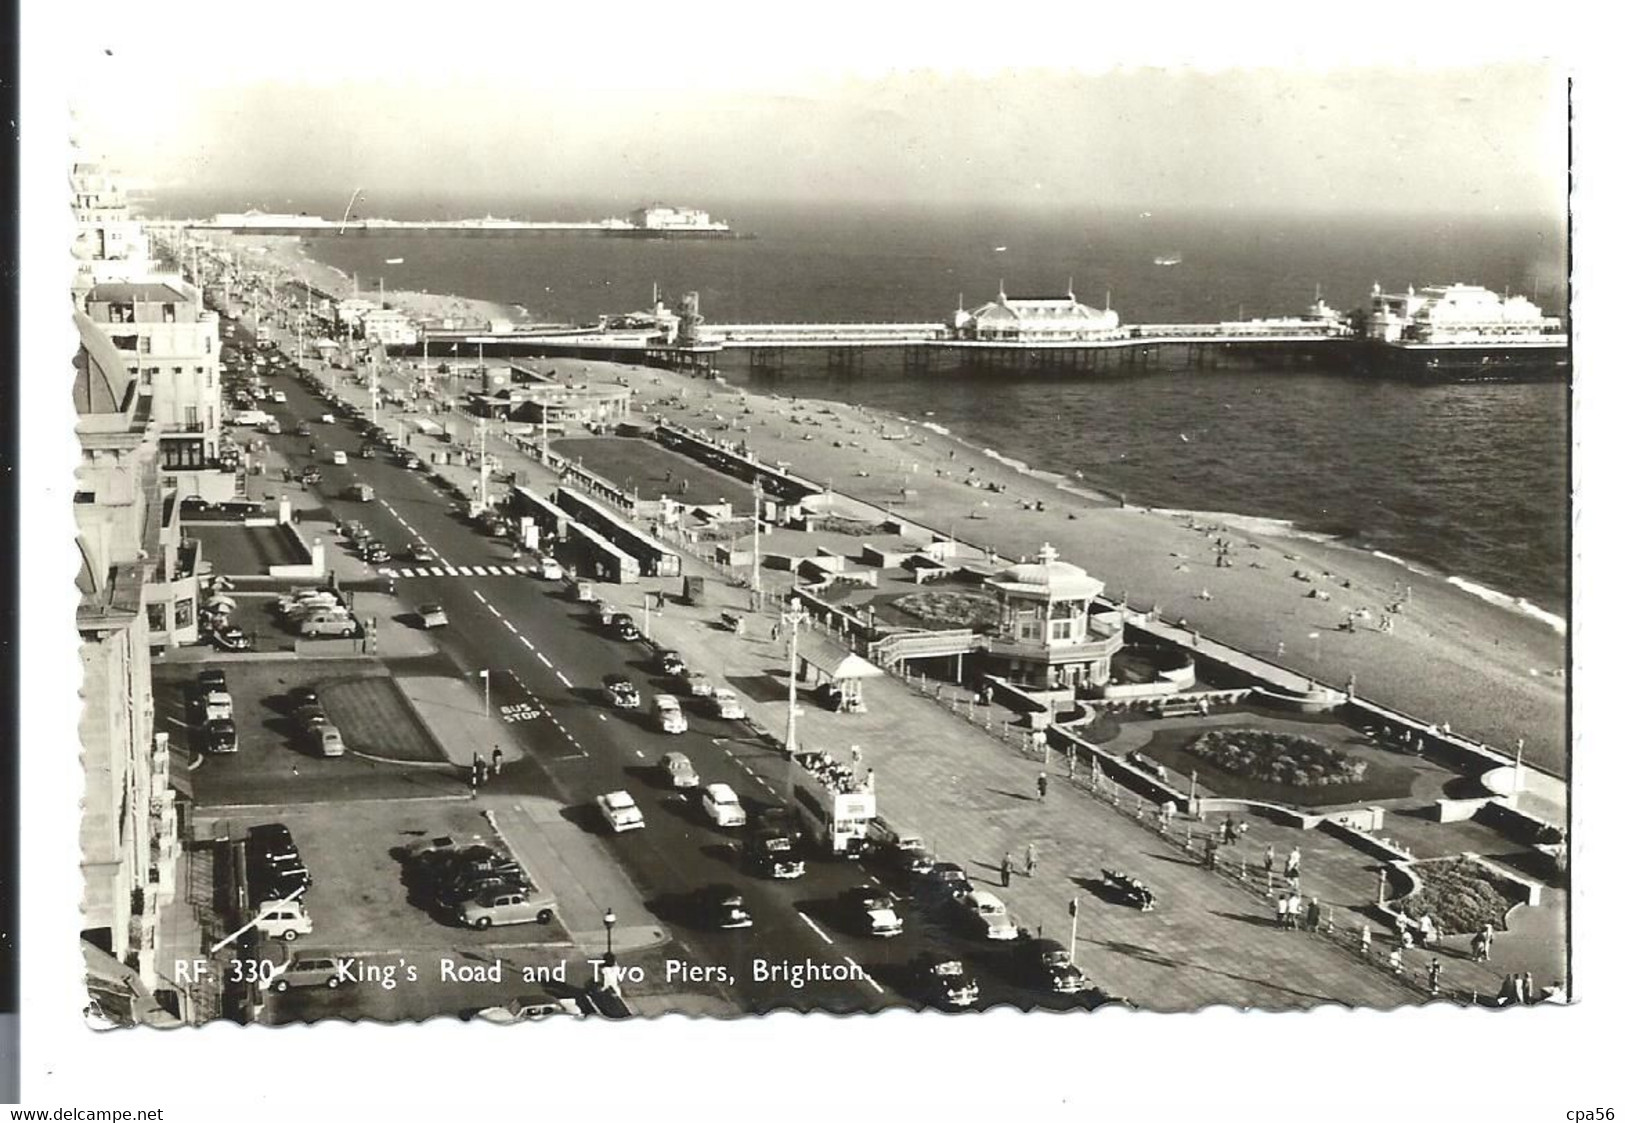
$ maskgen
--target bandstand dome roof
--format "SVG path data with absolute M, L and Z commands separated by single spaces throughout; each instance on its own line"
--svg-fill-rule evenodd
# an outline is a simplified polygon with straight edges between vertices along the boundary
M 993 584 L 1008 591 L 1046 596 L 1053 600 L 1092 599 L 1101 595 L 1105 587 L 1103 582 L 1091 576 L 1081 567 L 1057 559 L 1055 550 L 1047 545 L 1040 552 L 1038 561 L 1020 563 L 1006 569 L 993 580 Z

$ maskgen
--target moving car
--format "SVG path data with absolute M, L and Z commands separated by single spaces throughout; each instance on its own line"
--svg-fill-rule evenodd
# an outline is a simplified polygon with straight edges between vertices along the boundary
M 610 627 L 621 640 L 630 642 L 640 639 L 640 634 L 631 616 L 625 613 L 616 613 L 611 620 Z
M 561 580 L 564 576 L 564 569 L 553 557 L 545 556 L 540 560 L 539 567 L 542 578 L 549 580 Z
M 702 807 L 715 824 L 720 827 L 736 827 L 745 825 L 747 818 L 746 813 L 733 789 L 727 783 L 713 783 L 705 787 L 702 796 Z
M 357 483 L 351 485 L 346 491 L 346 497 L 361 502 L 372 502 L 375 497 L 375 492 L 372 486 L 364 483 Z
M 670 649 L 662 649 L 657 652 L 657 657 L 662 674 L 675 677 L 683 675 L 686 668 L 680 654 Z
M 962 867 L 953 862 L 936 862 L 931 865 L 925 876 L 929 888 L 956 898 L 969 894 L 973 889 L 968 876 Z
M 347 980 L 339 961 L 332 955 L 307 954 L 294 956 L 283 968 L 273 968 L 274 973 L 270 980 L 270 989 L 278 993 L 284 993 L 290 989 L 323 986 L 333 990 Z
M 532 922 L 546 924 L 552 921 L 556 907 L 551 899 L 533 895 L 530 891 L 519 889 L 500 889 L 486 892 L 464 903 L 458 914 L 465 925 L 479 930 L 495 925 L 508 925 Z
M 236 753 L 239 747 L 236 726 L 231 718 L 211 720 L 207 724 L 206 731 L 208 751 L 212 753 Z
M 1017 974 L 1027 985 L 1053 993 L 1074 994 L 1083 991 L 1087 981 L 1082 971 L 1074 964 L 1066 948 L 1056 940 L 1044 938 L 1021 941 L 1014 950 L 1014 962 Z
M 956 1008 L 967 1008 L 979 999 L 979 985 L 958 959 L 939 953 L 922 953 L 911 962 L 910 972 L 922 998 L 935 1005 L 943 1005 Z
M 295 435 L 304 437 L 308 437 L 312 435 L 313 429 L 307 421 L 300 421 L 295 427 Z
M 418 543 L 407 548 L 401 555 L 402 559 L 421 564 L 432 564 L 435 560 L 435 554 L 426 544 Z
M 860 886 L 843 892 L 838 899 L 841 911 L 853 928 L 865 935 L 884 938 L 902 935 L 903 923 L 897 909 L 897 901 L 889 892 L 870 886 Z
M 644 828 L 645 824 L 642 813 L 629 793 L 623 790 L 618 790 L 597 797 L 597 805 L 601 814 L 612 831 L 617 832 Z
M 716 716 L 726 720 L 744 720 L 745 714 L 742 705 L 736 693 L 730 688 L 718 686 L 714 690 L 712 696 L 712 706 Z
M 1004 903 L 995 895 L 985 890 L 975 890 L 956 898 L 955 902 L 971 929 L 984 938 L 996 941 L 1015 940 L 1018 934 L 1017 928 L 1010 919 Z
M 688 667 L 682 675 L 684 687 L 691 696 L 698 698 L 712 697 L 715 688 L 703 672 Z
M 334 450 L 331 457 L 333 465 L 347 465 L 348 460 L 347 453 L 343 450 Z
M 690 760 L 685 754 L 678 752 L 670 752 L 663 755 L 659 767 L 673 788 L 690 788 L 699 786 L 699 777 Z
M 443 606 L 437 603 L 426 603 L 418 607 L 418 613 L 421 625 L 425 629 L 429 629 L 448 626 L 449 622 Z
M 669 734 L 682 734 L 688 730 L 688 723 L 675 696 L 667 694 L 654 695 L 653 708 L 657 722 L 662 731 Z
M 611 675 L 604 678 L 604 687 L 613 707 L 620 709 L 636 709 L 640 703 L 639 694 L 629 679 L 622 675 Z
M 726 930 L 749 928 L 753 925 L 753 920 L 740 894 L 734 887 L 727 885 L 711 885 L 699 891 L 698 902 L 702 922 L 708 927 Z
M 798 856 L 798 834 L 780 819 L 772 824 L 760 824 L 747 841 L 744 856 L 745 865 L 751 871 L 772 879 L 797 879 L 805 874 L 805 861 Z

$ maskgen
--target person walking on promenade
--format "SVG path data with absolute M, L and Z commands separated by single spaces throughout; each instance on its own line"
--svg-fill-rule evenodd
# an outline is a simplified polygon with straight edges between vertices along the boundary
M 1273 844 L 1269 844 L 1266 848 L 1263 861 L 1263 870 L 1265 877 L 1267 883 L 1271 882 L 1275 860 L 1275 852 Z
M 1532 1005 L 1539 1001 L 1539 997 L 1535 988 L 1534 981 L 1531 973 L 1526 971 L 1521 978 L 1525 1004 Z
M 1484 932 L 1474 933 L 1471 942 L 1472 959 L 1475 963 L 1488 962 L 1488 945 Z
M 1396 975 L 1403 974 L 1404 967 L 1401 947 L 1397 945 L 1391 950 L 1388 961 L 1391 971 Z
M 1048 780 L 1046 772 L 1040 771 L 1037 777 L 1036 785 L 1038 798 L 1041 802 L 1046 799 L 1048 787 Z
M 1287 878 L 1295 878 L 1300 877 L 1301 853 L 1298 847 L 1294 845 L 1287 858 L 1284 873 Z
M 851 759 L 851 763 L 854 774 L 862 762 L 862 753 L 861 746 L 857 744 L 853 744 L 850 749 Z
M 491 773 L 493 777 L 500 775 L 502 769 L 503 755 L 500 747 L 494 747 L 492 755 Z
M 1290 929 L 1296 931 L 1301 929 L 1302 905 L 1302 898 L 1295 891 L 1288 897 L 1288 925 Z
M 1288 926 L 1288 898 L 1284 893 L 1277 895 L 1276 901 L 1276 916 L 1277 926 L 1283 929 Z
M 1210 870 L 1216 870 L 1219 845 L 1218 837 L 1209 833 L 1204 839 L 1204 867 Z
M 1306 909 L 1305 917 L 1307 930 L 1311 932 L 1319 932 L 1322 919 L 1322 910 L 1317 898 L 1312 897 Z
M 1001 887 L 1008 888 L 1011 883 L 1013 871 L 1013 864 L 1012 857 L 1007 851 L 1001 862 L 999 870 L 1000 875 Z
M 1429 992 L 1431 996 L 1438 996 L 1440 989 L 1440 975 L 1442 970 L 1440 960 L 1435 956 L 1430 962 L 1427 975 Z
M 1028 878 L 1032 878 L 1035 873 L 1037 865 L 1037 854 L 1035 844 L 1030 842 L 1027 847 L 1025 858 L 1025 873 Z
M 1361 929 L 1360 938 L 1360 949 L 1362 957 L 1369 957 L 1371 949 L 1372 938 L 1369 924 L 1363 924 Z
M 1490 953 L 1494 939 L 1494 929 L 1491 923 L 1486 922 L 1482 935 L 1483 937 L 1483 954 L 1485 963 L 1490 961 Z

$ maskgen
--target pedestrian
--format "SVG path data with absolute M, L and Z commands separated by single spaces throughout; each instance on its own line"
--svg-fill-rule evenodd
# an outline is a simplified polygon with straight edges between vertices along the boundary
M 1525 1004 L 1532 1005 L 1539 1001 L 1531 973 L 1526 971 L 1521 977 L 1524 1000 Z
M 1272 843 L 1266 847 L 1263 862 L 1263 870 L 1267 882 L 1272 878 L 1275 859 L 1275 851 Z
M 1525 989 L 1524 976 L 1515 973 L 1509 976 L 1512 983 L 1512 999 L 1515 1004 L 1521 1005 L 1526 1004 L 1527 998 Z
M 1225 845 L 1233 845 L 1237 840 L 1236 824 L 1231 816 L 1227 815 L 1224 821 L 1222 829 L 1222 840 Z
M 499 776 L 502 770 L 503 756 L 501 749 L 498 747 L 493 748 L 491 774 L 494 776 Z
M 1287 897 L 1284 893 L 1277 895 L 1276 902 L 1276 913 L 1277 927 L 1285 929 L 1288 925 L 1288 901 Z
M 1472 937 L 1471 946 L 1472 957 L 1474 962 L 1488 962 L 1487 945 L 1484 935 L 1481 931 Z
M 1394 974 L 1398 975 L 1403 973 L 1404 968 L 1401 948 L 1396 945 L 1390 952 L 1388 961 L 1390 968 Z
M 1322 919 L 1322 911 L 1318 898 L 1312 897 L 1306 909 L 1306 925 L 1308 930 L 1312 932 L 1319 932 Z
M 1288 855 L 1284 872 L 1288 878 L 1298 877 L 1301 863 L 1301 853 L 1298 847 L 1294 846 Z
M 1288 898 L 1288 909 L 1289 927 L 1295 931 L 1302 929 L 1302 913 L 1303 907 L 1301 898 L 1295 890 Z
M 1037 865 L 1037 856 L 1035 844 L 1029 843 L 1026 850 L 1025 861 L 1025 873 L 1028 878 L 1032 878 L 1035 873 Z
M 770 629 L 770 641 L 777 642 L 780 635 L 780 626 L 778 623 L 774 623 Z
M 1436 956 L 1430 960 L 1428 968 L 1428 987 L 1431 996 L 1438 996 L 1440 989 L 1440 976 L 1442 968 L 1439 960 Z
M 1494 932 L 1493 925 L 1487 922 L 1482 933 L 1483 937 L 1483 942 L 1484 962 L 1490 962 L 1490 953 L 1494 939 Z
M 1217 837 L 1209 833 L 1204 840 L 1204 864 L 1207 869 L 1214 871 L 1217 867 L 1217 856 L 1219 845 Z
M 1038 798 L 1041 801 L 1047 797 L 1048 781 L 1047 775 L 1043 770 L 1038 775 L 1036 783 Z
M 850 748 L 851 762 L 854 772 L 861 765 L 862 759 L 862 751 L 860 745 L 854 744 Z
M 1372 940 L 1370 927 L 1369 924 L 1363 924 L 1361 929 L 1360 940 L 1360 949 L 1362 957 L 1368 957 L 1370 953 Z
M 1409 949 L 1415 945 L 1415 940 L 1409 924 L 1401 925 L 1399 936 L 1399 942 L 1404 948 Z
M 1013 864 L 1012 857 L 1007 851 L 1000 864 L 1000 871 L 1001 887 L 1007 888 L 1010 886 L 1013 872 Z

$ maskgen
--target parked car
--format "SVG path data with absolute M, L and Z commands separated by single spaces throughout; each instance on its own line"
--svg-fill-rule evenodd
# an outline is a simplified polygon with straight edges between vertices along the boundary
M 346 489 L 346 497 L 359 502 L 368 503 L 373 501 L 375 497 L 375 492 L 372 486 L 364 483 L 355 483 Z
M 712 707 L 716 716 L 725 720 L 743 720 L 746 715 L 737 695 L 731 688 L 716 686 L 712 695 Z
M 691 696 L 698 698 L 707 698 L 713 695 L 714 687 L 706 675 L 702 672 L 691 668 L 686 668 L 682 676 L 684 687 Z
M 241 627 L 229 623 L 215 628 L 211 637 L 214 644 L 223 651 L 245 651 L 250 650 L 251 644 L 248 636 Z
M 925 876 L 928 887 L 934 890 L 956 898 L 969 894 L 973 889 L 968 876 L 962 867 L 956 863 L 948 862 L 937 862 L 932 864 Z
M 740 893 L 732 886 L 719 884 L 706 887 L 698 892 L 697 899 L 701 921 L 708 927 L 726 930 L 746 929 L 753 925 L 753 919 Z
M 1067 949 L 1055 939 L 1037 938 L 1020 941 L 1014 949 L 1013 958 L 1017 974 L 1025 984 L 1051 993 L 1070 994 L 1081 992 L 1087 984 L 1086 976 L 1072 961 Z
M 986 939 L 997 941 L 1014 940 L 1018 934 L 1017 928 L 1010 919 L 1004 903 L 997 896 L 986 890 L 974 890 L 955 898 L 955 903 L 970 929 Z
M 348 464 L 348 454 L 343 450 L 333 450 L 331 457 L 331 462 L 335 465 L 343 466 Z
M 657 657 L 662 674 L 675 677 L 684 675 L 686 667 L 679 653 L 670 649 L 662 649 L 657 652 Z
M 837 900 L 842 913 L 853 928 L 864 935 L 884 938 L 902 935 L 903 925 L 896 900 L 889 892 L 870 886 L 859 886 L 843 892 Z
M 362 635 L 362 627 L 358 622 L 346 616 L 326 615 L 319 618 L 306 619 L 300 622 L 299 633 L 302 638 L 353 638 Z
M 308 437 L 312 435 L 313 430 L 310 424 L 306 421 L 300 421 L 295 427 L 294 431 L 297 436 Z
M 534 896 L 527 890 L 506 889 L 490 891 L 464 903 L 459 914 L 463 923 L 471 928 L 482 929 L 497 925 L 507 925 L 532 922 L 546 924 L 552 921 L 556 907 L 550 899 Z
M 437 603 L 426 603 L 418 607 L 418 613 L 421 625 L 425 629 L 449 626 L 449 622 L 443 606 Z
M 212 753 L 236 753 L 239 747 L 236 726 L 231 718 L 211 720 L 207 724 L 206 731 L 208 751 Z
M 619 709 L 636 709 L 640 704 L 640 696 L 630 680 L 623 675 L 611 675 L 604 678 L 604 688 L 612 705 Z
M 310 934 L 314 928 L 313 922 L 300 900 L 276 902 L 260 912 L 253 921 L 253 927 L 264 936 L 291 942 L 300 936 Z
M 669 734 L 682 734 L 688 730 L 688 723 L 675 696 L 667 694 L 657 694 L 653 700 L 653 709 L 657 724 L 662 731 Z
M 673 788 L 690 788 L 699 786 L 699 777 L 690 760 L 685 754 L 678 752 L 670 752 L 663 755 L 659 767 Z
M 534 1020 L 560 1014 L 575 1018 L 584 1018 L 588 1015 L 578 1000 L 569 997 L 533 996 L 520 996 L 501 1006 L 489 1007 L 476 1011 L 472 1016 L 496 1024 L 510 1024 Z
M 323 757 L 339 757 L 345 754 L 345 744 L 338 728 L 330 723 L 325 722 L 314 727 L 311 732 L 312 747 Z
M 727 783 L 713 783 L 705 787 L 702 796 L 702 806 L 705 812 L 718 827 L 735 827 L 745 825 L 747 818 L 746 813 L 733 789 Z
M 291 989 L 324 986 L 333 990 L 348 980 L 338 960 L 330 955 L 307 954 L 293 956 L 283 968 L 273 968 L 274 973 L 270 981 L 270 988 L 277 993 L 284 993 Z
M 979 999 L 979 984 L 959 960 L 945 954 L 928 952 L 917 955 L 910 965 L 910 972 L 915 988 L 923 999 L 935 1005 L 966 1009 Z
M 229 720 L 234 717 L 232 697 L 223 690 L 213 690 L 204 697 L 203 705 L 205 722 L 211 722 L 224 719 Z
M 643 815 L 630 794 L 623 790 L 618 790 L 597 797 L 597 805 L 601 814 L 612 831 L 616 833 L 643 828 L 645 824 Z
M 210 668 L 199 673 L 197 677 L 197 684 L 200 691 L 205 695 L 216 691 L 225 692 L 227 688 L 226 674 L 222 669 Z
M 246 843 L 250 859 L 260 858 L 298 857 L 298 851 L 290 830 L 286 825 L 279 823 L 257 825 L 248 829 Z

